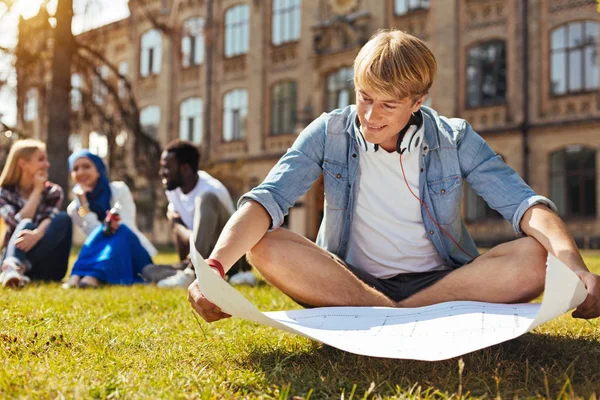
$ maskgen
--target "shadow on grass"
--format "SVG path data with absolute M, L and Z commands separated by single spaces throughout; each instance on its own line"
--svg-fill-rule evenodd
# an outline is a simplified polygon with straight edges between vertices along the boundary
M 290 386 L 290 395 L 306 395 L 312 388 L 313 398 L 330 397 L 339 397 L 342 392 L 350 393 L 356 384 L 355 393 L 359 399 L 369 390 L 372 381 L 376 385 L 372 393 L 384 396 L 406 394 L 412 390 L 413 395 L 421 385 L 421 396 L 427 388 L 431 388 L 430 395 L 438 389 L 441 393 L 483 396 L 521 397 L 538 396 L 557 398 L 562 392 L 568 396 L 582 396 L 586 398 L 600 394 L 600 373 L 597 367 L 600 359 L 600 348 L 596 340 L 574 339 L 529 333 L 514 340 L 462 356 L 465 366 L 461 377 L 459 377 L 459 358 L 436 362 L 386 359 L 360 356 L 315 343 L 311 351 L 300 354 L 277 350 L 257 349 L 251 353 L 248 362 L 263 372 L 271 383 L 283 387 Z

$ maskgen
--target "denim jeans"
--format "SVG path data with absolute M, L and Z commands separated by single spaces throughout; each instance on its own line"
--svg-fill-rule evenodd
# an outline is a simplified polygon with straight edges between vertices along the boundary
M 67 270 L 72 240 L 72 223 L 70 218 L 66 212 L 61 212 L 53 218 L 44 235 L 36 245 L 28 252 L 21 250 L 16 247 L 16 242 L 21 231 L 26 230 L 32 230 L 36 228 L 31 219 L 23 219 L 17 226 L 4 253 L 3 260 L 9 258 L 15 259 L 21 264 L 27 267 L 25 274 L 33 280 L 45 280 L 58 281 L 62 280 L 65 275 Z

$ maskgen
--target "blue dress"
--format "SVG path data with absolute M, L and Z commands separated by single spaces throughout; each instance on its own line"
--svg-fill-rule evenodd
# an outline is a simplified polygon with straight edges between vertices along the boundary
M 127 285 L 144 282 L 140 275 L 142 267 L 152 263 L 152 259 L 134 232 L 129 229 L 125 224 L 121 224 L 114 234 L 107 237 L 102 234 L 102 223 L 90 233 L 86 239 L 72 270 L 72 275 L 85 276 L 91 276 L 105 283 Z

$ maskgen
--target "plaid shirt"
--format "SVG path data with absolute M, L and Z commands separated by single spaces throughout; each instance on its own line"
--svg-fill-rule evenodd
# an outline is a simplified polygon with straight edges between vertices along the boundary
M 0 215 L 6 224 L 7 228 L 3 247 L 7 246 L 14 231 L 17 225 L 21 222 L 22 218 L 20 211 L 26 204 L 26 200 L 21 197 L 15 184 L 0 189 Z M 42 192 L 40 200 L 34 216 L 33 221 L 36 226 L 42 221 L 47 218 L 51 219 L 59 213 L 63 200 L 64 196 L 62 188 L 58 185 L 47 181 Z

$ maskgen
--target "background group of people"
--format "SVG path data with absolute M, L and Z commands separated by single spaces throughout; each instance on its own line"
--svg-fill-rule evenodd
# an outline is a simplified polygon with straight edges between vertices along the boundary
M 160 173 L 169 203 L 167 216 L 170 222 L 180 262 L 173 265 L 154 265 L 152 259 L 157 253 L 156 247 L 136 227 L 136 206 L 130 190 L 124 182 L 109 180 L 105 164 L 100 157 L 85 149 L 73 153 L 69 158 L 69 167 L 74 184 L 72 201 L 66 211 L 61 211 L 64 195 L 62 188 L 49 180 L 48 172 L 50 167 L 44 142 L 28 139 L 13 143 L 0 177 L 0 216 L 6 226 L 3 247 L 0 282 L 3 287 L 21 287 L 33 280 L 61 281 L 67 273 L 72 240 L 73 224 L 84 233 L 86 238 L 64 288 L 97 287 L 103 284 L 129 284 L 155 281 L 161 287 L 187 287 L 195 278 L 189 257 L 189 239 L 193 236 L 197 250 L 205 257 L 211 252 L 222 229 L 234 210 L 232 199 L 223 184 L 203 171 L 199 171 L 199 152 L 192 143 L 176 140 L 167 145 L 161 157 Z M 247 263 L 240 261 L 238 266 L 229 271 L 230 282 L 254 285 L 256 280 Z

